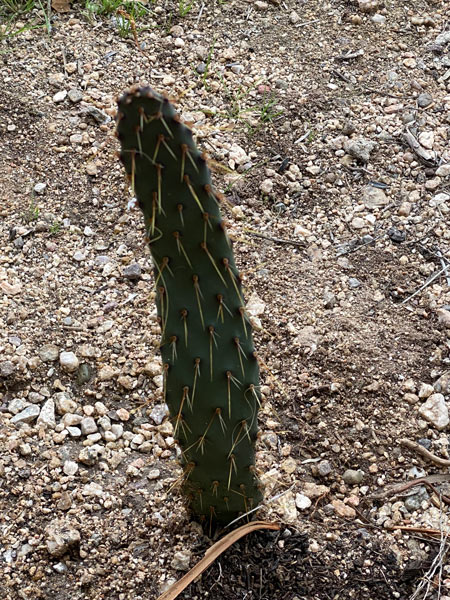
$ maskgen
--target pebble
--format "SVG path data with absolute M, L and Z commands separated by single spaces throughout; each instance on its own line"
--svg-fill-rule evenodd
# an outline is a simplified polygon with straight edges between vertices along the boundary
M 37 422 L 38 425 L 44 425 L 48 427 L 53 429 L 56 427 L 55 410 L 55 403 L 53 399 L 48 399 L 44 404 L 41 409 Z
M 108 365 L 104 365 L 99 371 L 97 375 L 98 379 L 101 381 L 109 381 L 113 379 L 117 373 L 117 370 Z
M 66 426 L 67 430 L 69 433 L 70 437 L 77 439 L 81 437 L 81 431 L 78 427 L 70 426 Z
M 68 97 L 70 101 L 74 104 L 78 103 L 79 102 L 83 99 L 83 94 L 79 89 L 75 88 L 71 88 L 68 93 Z
M 331 463 L 327 460 L 322 460 L 315 466 L 314 470 L 314 474 L 317 474 L 318 476 L 325 477 L 329 475 L 332 471 L 333 469 Z
M 141 266 L 137 263 L 132 263 L 124 268 L 123 271 L 123 276 L 128 279 L 132 281 L 138 281 L 141 277 L 142 271 Z
M 99 171 L 98 170 L 97 164 L 94 162 L 92 161 L 88 163 L 85 168 L 87 174 L 91 176 L 97 176 Z
M 362 200 L 365 206 L 369 210 L 373 210 L 380 207 L 385 206 L 389 201 L 383 189 L 378 188 L 370 185 L 368 185 L 363 188 L 362 193 Z
M 4 361 L 0 363 L 0 376 L 5 378 L 8 377 L 13 374 L 15 370 L 15 366 L 13 362 L 11 361 Z
M 432 149 L 434 144 L 434 133 L 433 131 L 429 131 L 427 132 L 423 132 L 419 134 L 418 139 L 419 142 L 423 147 L 428 149 Z
M 49 554 L 54 557 L 60 557 L 67 553 L 72 547 L 79 545 L 81 538 L 80 532 L 76 529 L 67 525 L 65 522 L 60 523 L 54 520 L 46 529 L 46 544 Z
M 160 425 L 169 413 L 167 405 L 163 404 L 159 404 L 154 406 L 149 415 L 149 416 L 153 421 L 156 425 Z M 161 367 L 159 367 L 159 372 L 161 369 Z
M 445 371 L 434 384 L 434 390 L 441 393 L 446 395 L 450 394 L 450 371 Z
M 71 476 L 75 475 L 77 472 L 79 468 L 78 464 L 75 462 L 70 460 L 66 460 L 68 461 L 65 461 L 63 467 L 63 471 L 66 475 Z
M 445 429 L 449 423 L 449 414 L 447 404 L 446 406 L 444 395 L 440 393 L 433 393 L 426 401 L 426 402 L 419 407 L 419 413 L 424 419 L 432 424 L 436 429 L 441 430 Z
M 53 398 L 55 402 L 56 412 L 60 415 L 64 415 L 67 413 L 73 413 L 77 410 L 78 404 L 70 397 L 69 393 L 65 392 L 59 392 L 54 394 Z
M 351 507 L 344 503 L 342 500 L 335 499 L 330 503 L 333 507 L 336 514 L 340 517 L 348 519 L 354 519 L 356 516 L 356 511 Z
M 130 413 L 124 408 L 119 408 L 116 412 L 118 418 L 122 421 L 128 421 L 130 417 Z
M 438 319 L 439 323 L 443 325 L 444 327 L 449 328 L 450 328 L 450 310 L 442 309 L 438 309 L 436 312 Z
M 11 414 L 15 415 L 24 409 L 25 403 L 23 399 L 21 398 L 13 398 L 8 404 L 8 412 L 13 413 Z
M 263 194 L 270 195 L 273 190 L 274 184 L 272 180 L 270 179 L 266 179 L 261 182 L 261 183 L 259 187 L 260 190 Z
M 376 142 L 370 140 L 365 138 L 360 137 L 360 138 L 349 140 L 344 141 L 344 150 L 349 154 L 361 162 L 366 163 L 370 160 L 370 154 L 377 146 Z
M 289 19 L 290 23 L 295 25 L 296 24 L 300 21 L 300 17 L 296 11 L 292 11 L 289 16 Z
M 35 193 L 39 195 L 43 195 L 44 194 L 47 187 L 47 184 L 45 183 L 37 183 L 33 188 Z
M 188 550 L 182 550 L 175 553 L 171 562 L 171 567 L 176 570 L 185 571 L 189 569 L 192 553 Z
M 89 417 L 84 417 L 81 421 L 80 425 L 81 427 L 81 431 L 83 435 L 87 435 L 95 433 L 98 431 L 97 425 L 93 417 L 87 416 Z
M 93 466 L 98 461 L 99 455 L 99 447 L 94 445 L 92 446 L 84 447 L 80 452 L 78 456 L 78 461 L 88 466 Z
M 438 169 L 436 171 L 436 175 L 442 177 L 449 177 L 450 175 L 450 163 L 445 163 L 438 167 Z
M 150 480 L 154 480 L 159 478 L 160 476 L 160 470 L 158 469 L 152 469 L 148 472 L 147 477 Z
M 419 399 L 425 399 L 432 395 L 434 391 L 435 391 L 433 386 L 429 384 L 423 383 L 422 382 L 419 388 L 418 395 Z
M 277 512 L 278 512 L 285 523 L 292 524 L 297 523 L 298 517 L 296 502 L 296 499 L 293 492 L 289 491 L 278 499 L 276 507 Z
M 309 498 L 305 495 L 298 493 L 297 493 L 295 497 L 295 503 L 298 510 L 305 510 L 309 508 L 312 504 L 312 502 L 310 498 Z
M 302 487 L 302 493 L 309 498 L 312 499 L 328 494 L 331 490 L 327 486 L 323 485 L 316 484 L 312 482 L 303 482 Z
M 351 485 L 359 485 L 363 479 L 364 475 L 363 471 L 359 470 L 347 469 L 344 473 L 343 475 L 343 479 L 346 484 Z
M 40 359 L 44 362 L 53 362 L 57 360 L 59 355 L 59 347 L 54 344 L 50 343 L 42 346 L 38 351 Z
M 73 372 L 77 370 L 79 366 L 79 360 L 75 354 L 71 351 L 67 352 L 62 351 L 59 356 L 59 361 L 62 368 L 68 372 Z
M 55 103 L 59 103 L 65 100 L 65 99 L 67 95 L 67 91 L 65 90 L 64 90 L 57 92 L 53 97 L 53 102 Z
M 356 230 L 362 229 L 366 227 L 366 222 L 363 218 L 359 217 L 354 217 L 351 222 L 351 227 L 354 229 L 358 229 Z
M 30 423 L 35 420 L 38 416 L 40 412 L 39 406 L 33 404 L 29 406 L 20 412 L 15 415 L 11 418 L 11 423 L 17 424 L 22 423 Z
M 417 100 L 418 106 L 422 108 L 425 108 L 432 104 L 433 100 L 431 95 L 427 93 L 422 93 L 418 96 Z

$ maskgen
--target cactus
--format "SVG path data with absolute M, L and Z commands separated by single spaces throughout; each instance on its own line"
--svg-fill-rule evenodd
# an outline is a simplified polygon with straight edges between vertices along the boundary
M 252 340 L 251 327 L 246 314 L 239 273 L 236 268 L 230 242 L 219 209 L 220 196 L 213 189 L 205 156 L 197 149 L 190 130 L 183 124 L 168 100 L 148 87 L 126 92 L 118 101 L 117 134 L 121 144 L 120 158 L 125 167 L 133 192 L 144 215 L 147 239 L 153 257 L 158 318 L 161 329 L 161 348 L 165 397 L 181 452 L 183 474 L 180 483 L 193 514 L 211 528 L 217 524 L 225 524 L 258 504 L 262 496 L 255 473 L 254 456 L 259 400 L 259 370 Z

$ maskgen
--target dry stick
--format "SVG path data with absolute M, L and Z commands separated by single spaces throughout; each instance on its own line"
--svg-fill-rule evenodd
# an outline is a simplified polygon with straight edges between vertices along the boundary
M 380 500 L 390 496 L 397 495 L 417 485 L 423 485 L 430 486 L 435 491 L 433 484 L 444 483 L 442 482 L 450 481 L 450 474 L 436 474 L 421 478 L 420 478 L 396 485 L 393 486 L 379 493 L 370 495 L 370 498 L 376 500 Z
M 416 452 L 431 461 L 440 466 L 450 466 L 450 460 L 448 459 L 441 458 L 435 455 L 419 444 L 413 441 L 406 439 L 401 439 L 400 444 Z
M 424 289 L 429 286 L 432 282 L 440 276 L 447 271 L 448 267 L 447 264 L 446 266 L 436 273 L 431 277 L 417 290 L 403 301 L 402 300 L 401 304 L 404 304 L 410 300 L 418 294 Z
M 442 253 L 440 249 L 437 249 L 436 253 L 440 261 L 441 265 L 445 270 L 445 275 L 448 287 L 449 285 L 450 287 L 450 274 L 449 272 L 450 262 Z
M 253 236 L 268 240 L 277 243 L 287 245 L 293 245 L 297 247 L 306 247 L 306 243 L 302 241 L 291 240 L 287 239 L 277 238 L 256 232 L 247 228 L 243 231 Z
M 175 600 L 182 591 L 207 568 L 226 550 L 238 540 L 242 537 L 253 531 L 262 529 L 279 530 L 280 526 L 275 523 L 260 521 L 256 521 L 242 526 L 229 534 L 217 542 L 207 550 L 204 557 L 185 575 L 158 598 L 158 600 Z

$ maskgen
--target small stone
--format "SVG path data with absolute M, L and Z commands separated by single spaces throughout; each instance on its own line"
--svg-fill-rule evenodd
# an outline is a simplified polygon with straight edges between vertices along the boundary
M 419 396 L 413 393 L 409 392 L 404 394 L 404 399 L 408 404 L 412 405 L 416 404 L 419 400 Z
M 449 163 L 442 164 L 436 171 L 436 175 L 444 178 L 450 176 L 450 161 Z
M 311 353 L 316 351 L 320 340 L 320 336 L 316 333 L 314 327 L 310 325 L 304 327 L 299 330 L 297 335 L 294 340 L 294 344 L 295 346 L 304 348 Z
M 30 444 L 26 443 L 23 443 L 19 445 L 19 452 L 21 456 L 27 456 L 31 455 L 32 451 Z
M 66 426 L 67 431 L 68 431 L 71 438 L 77 439 L 81 437 L 81 431 L 78 427 L 70 426 Z
M 122 437 L 124 429 L 122 424 L 112 424 L 111 429 L 111 431 L 114 435 L 116 439 L 118 439 Z
M 317 465 L 317 475 L 324 477 L 328 476 L 332 471 L 332 467 L 331 463 L 327 460 L 321 460 Z
M 351 227 L 354 229 L 358 229 L 356 230 L 363 229 L 366 225 L 366 224 L 365 220 L 360 217 L 354 217 L 351 222 Z
M 42 346 L 39 350 L 39 355 L 40 359 L 44 362 L 53 362 L 57 360 L 59 355 L 59 348 L 54 344 L 50 343 Z
M 449 423 L 449 414 L 444 395 L 440 393 L 433 393 L 419 409 L 419 413 L 425 420 L 429 422 L 439 430 L 445 429 Z
M 412 205 L 410 202 L 406 201 L 401 203 L 398 210 L 398 215 L 406 217 L 410 215 L 411 211 Z
M 78 456 L 78 461 L 88 466 L 93 466 L 98 461 L 99 455 L 98 447 L 94 446 L 90 446 L 83 448 L 80 452 Z
M 39 195 L 43 195 L 47 187 L 47 184 L 45 183 L 37 183 L 33 188 L 35 193 Z
M 331 503 L 336 513 L 340 517 L 350 519 L 354 519 L 356 516 L 356 511 L 351 507 L 347 505 L 342 501 L 337 499 L 333 499 Z
M 289 524 L 293 524 L 297 522 L 298 517 L 296 504 L 296 500 L 294 496 L 293 492 L 289 491 L 281 496 L 277 502 L 276 510 L 280 515 L 284 522 Z
M 95 410 L 98 415 L 103 416 L 107 414 L 108 410 L 104 403 L 97 401 L 94 405 Z
M 75 475 L 77 472 L 79 467 L 77 463 L 73 461 L 69 460 L 67 460 L 66 462 L 65 460 L 63 467 L 63 471 L 66 475 L 71 476 Z
M 178 37 L 174 39 L 174 46 L 180 48 L 184 47 L 185 45 L 185 43 L 183 39 Z
M 425 399 L 427 398 L 435 392 L 434 388 L 431 384 L 421 383 L 418 393 L 418 397 L 421 399 Z
M 14 415 L 18 414 L 18 413 L 24 409 L 25 403 L 23 399 L 21 398 L 13 398 L 8 404 L 8 412 L 12 413 Z
M 387 205 L 389 201 L 383 189 L 378 188 L 368 185 L 363 188 L 362 194 L 363 194 L 362 200 L 365 206 L 369 210 L 373 210 L 380 207 Z
M 420 144 L 425 148 L 430 149 L 432 149 L 434 144 L 434 133 L 433 131 L 429 131 L 427 132 L 423 132 L 419 135 L 418 139 Z
M 391 241 L 395 243 L 401 243 L 405 241 L 406 237 L 406 232 L 398 229 L 395 227 L 390 227 L 387 232 L 388 235 Z
M 82 385 L 90 381 L 93 375 L 93 368 L 87 363 L 82 363 L 79 367 L 77 375 L 77 381 L 78 385 Z
M 361 282 L 356 278 L 350 277 L 348 280 L 348 284 L 349 288 L 354 289 L 356 289 L 360 287 L 361 286 Z
M 259 188 L 262 193 L 268 195 L 270 195 L 273 190 L 273 185 L 274 187 L 273 181 L 270 179 L 266 179 L 261 182 L 261 183 Z
M 297 493 L 295 497 L 295 503 L 298 510 L 305 510 L 309 508 L 311 506 L 312 502 L 308 497 L 302 494 L 298 493 Z
M 67 95 L 67 91 L 65 90 L 64 90 L 57 92 L 53 97 L 53 102 L 55 103 L 59 103 L 65 100 L 65 99 Z
M 53 399 L 48 399 L 43 405 L 37 420 L 37 425 L 43 425 L 50 428 L 54 429 L 56 427 L 55 410 L 55 403 Z
M 124 375 L 120 375 L 117 380 L 118 384 L 125 388 L 125 389 L 129 390 L 133 389 L 134 385 L 135 385 L 135 381 L 132 377 Z
M 137 263 L 132 263 L 124 268 L 123 271 L 123 276 L 128 279 L 132 281 L 138 281 L 141 277 L 142 271 L 141 266 Z
M 88 435 L 94 433 L 98 431 L 97 425 L 93 417 L 84 417 L 81 422 L 81 431 L 83 435 Z
M 160 375 L 162 370 L 161 363 L 157 361 L 150 361 L 145 364 L 143 369 L 145 374 L 149 376 L 154 377 Z
M 348 469 L 344 472 L 343 477 L 343 479 L 346 484 L 351 485 L 356 485 L 360 484 L 362 480 L 364 475 L 363 471 L 359 470 Z
M 55 402 L 56 412 L 60 415 L 64 415 L 67 413 L 74 413 L 77 409 L 78 405 L 70 396 L 67 392 L 59 392 L 54 394 L 53 398 Z
M 83 94 L 80 90 L 76 88 L 73 88 L 69 90 L 68 95 L 69 100 L 74 104 L 78 103 L 79 102 L 83 99 Z
M 150 480 L 154 480 L 159 478 L 160 476 L 160 470 L 158 469 L 152 469 L 148 472 L 147 477 Z
M 403 65 L 408 68 L 415 68 L 417 65 L 417 63 L 415 59 L 413 58 L 407 58 L 403 60 Z
M 119 408 L 116 412 L 118 418 L 122 421 L 128 421 L 130 417 L 130 413 L 124 408 Z
M 439 323 L 443 325 L 444 327 L 449 328 L 450 328 L 450 310 L 444 309 L 438 309 L 436 312 L 438 319 Z
M 15 366 L 13 362 L 11 361 L 4 361 L 0 363 L 0 376 L 5 378 L 8 377 L 13 374 L 15 370 Z
M 80 532 L 72 527 L 67 526 L 65 523 L 53 522 L 46 528 L 46 534 L 47 538 L 46 543 L 49 554 L 54 557 L 60 557 L 67 553 L 71 548 L 79 545 L 81 537 Z
M 117 373 L 117 371 L 110 366 L 108 365 L 104 365 L 99 371 L 97 375 L 98 379 L 101 381 L 108 381 L 112 380 Z
M 197 73 L 202 74 L 204 74 L 206 71 L 207 66 L 206 63 L 202 62 L 201 62 L 197 65 L 196 69 Z
M 35 405 L 30 405 L 22 411 L 12 417 L 11 422 L 15 424 L 22 423 L 30 423 L 35 420 L 38 416 L 40 412 L 39 406 Z
M 79 366 L 79 361 L 76 355 L 72 352 L 61 352 L 59 356 L 59 361 L 62 368 L 68 372 L 73 372 L 77 370 Z
M 63 73 L 62 72 L 59 72 L 55 73 L 50 73 L 48 77 L 48 83 L 53 86 L 58 87 L 63 83 L 65 78 Z
M 250 316 L 259 316 L 264 313 L 265 308 L 265 304 L 263 300 L 259 298 L 256 292 L 253 292 L 248 301 L 246 307 L 247 311 Z
M 445 371 L 434 384 L 434 388 L 436 391 L 446 395 L 450 394 L 450 371 Z
M 156 425 L 160 425 L 168 414 L 168 410 L 167 405 L 163 404 L 159 404 L 154 406 L 149 415 L 150 417 Z
M 343 146 L 345 151 L 352 156 L 361 162 L 366 163 L 369 161 L 371 152 L 376 148 L 377 144 L 374 142 L 365 138 L 360 137 L 360 138 L 345 141 Z
M 85 168 L 87 174 L 94 177 L 98 175 L 98 168 L 95 162 L 92 161 L 88 163 L 87 164 Z
M 290 23 L 295 25 L 296 24 L 300 21 L 300 17 L 296 11 L 292 11 L 289 16 L 289 19 Z
M 268 8 L 268 3 L 265 2 L 261 0 L 256 0 L 254 3 L 255 6 L 258 10 L 263 11 L 267 10 Z
M 58 501 L 57 505 L 57 509 L 66 511 L 70 509 L 72 505 L 72 499 L 70 495 L 67 491 L 62 491 L 61 496 Z
M 419 107 L 423 108 L 427 107 L 432 104 L 433 100 L 431 95 L 427 93 L 422 93 L 417 97 L 417 102 Z
M 183 550 L 175 553 L 171 563 L 171 567 L 176 570 L 185 571 L 189 569 L 191 558 L 191 551 L 187 550 Z
M 302 486 L 302 493 L 309 498 L 312 499 L 327 495 L 331 491 L 328 487 L 324 485 L 319 485 L 312 482 L 304 482 Z

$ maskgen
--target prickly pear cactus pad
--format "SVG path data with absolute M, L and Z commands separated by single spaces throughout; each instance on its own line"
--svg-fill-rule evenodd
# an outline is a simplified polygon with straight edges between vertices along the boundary
M 254 451 L 259 403 L 259 370 L 253 347 L 251 328 L 247 319 L 239 274 L 236 268 L 232 250 L 219 209 L 219 196 L 214 192 L 205 158 L 196 147 L 191 132 L 180 120 L 169 101 L 149 88 L 133 90 L 120 97 L 117 120 L 117 134 L 121 144 L 121 157 L 135 196 L 144 215 L 146 232 L 153 259 L 158 313 L 162 333 L 161 342 L 165 395 L 177 439 L 182 451 L 183 475 L 181 485 L 194 515 L 210 525 L 214 523 L 225 524 L 258 504 L 262 497 L 255 474 Z

